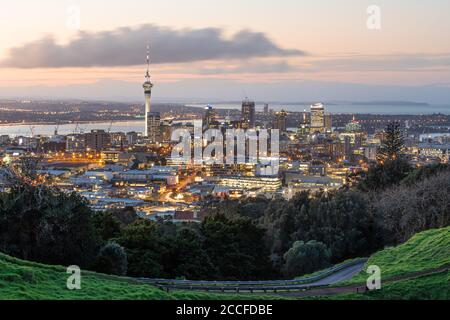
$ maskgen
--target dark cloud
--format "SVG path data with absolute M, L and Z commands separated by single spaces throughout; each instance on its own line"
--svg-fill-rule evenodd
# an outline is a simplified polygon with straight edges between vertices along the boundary
M 151 59 L 154 64 L 188 62 L 219 59 L 242 59 L 256 57 L 266 57 L 273 56 L 280 57 L 304 55 L 300 50 L 280 48 L 263 33 L 244 30 L 235 34 L 230 38 L 225 37 L 222 30 L 217 28 L 189 29 L 176 30 L 148 24 L 134 28 L 122 28 L 111 31 L 94 33 L 90 32 L 80 32 L 77 38 L 64 45 L 58 44 L 52 37 L 48 37 L 10 49 L 8 58 L 1 62 L 1 66 L 24 68 L 94 67 L 123 66 L 139 65 L 143 63 L 147 42 L 151 47 Z

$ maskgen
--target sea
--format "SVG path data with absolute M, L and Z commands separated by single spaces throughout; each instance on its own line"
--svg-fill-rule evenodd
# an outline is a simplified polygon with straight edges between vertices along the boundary
M 346 104 L 330 104 L 325 105 L 326 111 L 335 114 L 359 114 L 363 113 L 368 114 L 401 115 L 409 114 L 415 115 L 441 113 L 444 114 L 450 114 L 450 105 L 397 105 L 393 106 L 385 105 L 368 105 Z M 98 129 L 107 131 L 111 128 L 111 132 L 143 132 L 144 126 L 143 120 L 138 120 L 134 121 L 126 121 L 110 122 L 97 122 L 87 123 L 73 124 L 63 124 L 58 127 L 58 134 L 64 135 L 81 132 L 89 132 L 94 129 Z M 32 131 L 35 135 L 53 136 L 56 125 L 52 124 L 15 124 L 13 125 L 0 125 L 0 135 L 19 136 L 30 136 Z M 309 111 L 309 106 L 300 104 L 270 104 L 268 108 L 278 111 L 282 109 L 293 112 L 300 112 L 305 110 Z M 239 104 L 233 104 L 221 103 L 212 105 L 218 109 L 240 109 Z M 263 104 L 256 104 L 256 111 L 263 111 Z M 204 104 L 190 104 L 187 106 L 204 107 Z

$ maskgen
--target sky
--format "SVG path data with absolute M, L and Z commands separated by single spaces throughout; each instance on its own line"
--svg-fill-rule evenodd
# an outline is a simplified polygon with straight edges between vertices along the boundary
M 247 95 L 257 100 L 302 101 L 327 99 L 344 100 L 411 100 L 450 105 L 450 1 L 446 0 L 308 0 L 168 0 L 162 1 L 146 0 L 93 0 L 2 0 L 0 6 L 0 97 L 27 96 L 109 99 L 137 101 L 142 97 L 141 86 L 145 71 L 146 45 L 150 46 L 152 80 L 155 84 L 153 95 L 155 100 L 185 99 L 212 100 L 238 100 Z

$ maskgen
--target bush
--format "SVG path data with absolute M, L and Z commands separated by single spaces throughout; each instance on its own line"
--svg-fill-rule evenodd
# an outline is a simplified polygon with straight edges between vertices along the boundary
M 111 242 L 102 247 L 97 257 L 95 266 L 95 270 L 99 272 L 109 274 L 122 276 L 126 275 L 127 271 L 128 262 L 127 261 L 127 256 L 123 247 L 116 243 Z
M 310 273 L 328 267 L 330 264 L 331 251 L 323 243 L 312 240 L 306 243 L 302 241 L 296 241 L 284 256 L 285 260 L 284 272 L 286 276 L 293 277 Z
M 19 258 L 48 264 L 69 265 L 78 265 L 83 268 L 91 267 L 100 246 L 100 240 L 94 226 L 92 218 L 93 213 L 88 206 L 87 202 L 80 196 L 74 193 L 68 194 L 56 188 L 21 184 L 15 186 L 8 192 L 0 193 L 0 250 L 5 253 Z
M 394 245 L 404 242 L 417 233 L 429 229 L 447 227 L 450 223 L 450 172 L 441 172 L 440 174 L 408 186 L 402 185 L 391 188 L 383 192 L 379 195 L 374 203 L 374 207 L 378 214 L 382 219 L 387 244 Z

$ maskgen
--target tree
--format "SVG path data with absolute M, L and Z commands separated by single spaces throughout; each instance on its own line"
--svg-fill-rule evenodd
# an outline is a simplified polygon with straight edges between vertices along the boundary
M 31 185 L 24 183 L 17 183 L 12 186 L 11 190 L 0 194 L 0 251 L 4 252 L 19 258 L 50 264 L 71 265 L 77 265 L 83 268 L 91 267 L 101 243 L 92 220 L 93 213 L 83 198 L 75 193 L 68 194 L 55 188 Z
M 315 240 L 322 242 L 331 250 L 331 257 L 333 262 L 338 262 L 346 259 L 365 256 L 380 248 L 383 244 L 380 240 L 381 229 L 377 219 L 370 207 L 369 198 L 361 192 L 341 190 L 335 194 L 322 195 L 314 199 L 311 202 L 309 210 L 301 210 L 298 219 L 297 231 L 292 236 L 294 240 L 308 241 Z
M 404 146 L 404 141 L 399 122 L 392 122 L 387 125 L 385 132 L 385 137 L 382 146 L 378 152 L 377 157 L 378 162 L 382 164 L 389 160 L 395 160 L 399 158 L 401 154 L 402 150 Z
M 123 230 L 122 234 L 116 239 L 117 243 L 124 247 L 126 251 L 128 260 L 128 273 L 130 276 L 156 278 L 165 277 L 169 275 L 164 272 L 164 268 L 162 262 L 162 256 L 167 247 L 159 233 L 158 227 L 156 223 L 143 219 L 138 219 Z
M 173 278 L 182 278 L 195 280 L 206 279 L 210 279 L 215 277 L 217 273 L 217 270 L 211 261 L 206 251 L 203 247 L 203 241 L 202 236 L 198 231 L 191 227 L 187 226 L 182 226 L 177 232 L 175 240 L 176 242 L 173 254 L 176 260 L 173 272 Z
M 93 219 L 94 224 L 97 230 L 103 241 L 107 241 L 120 235 L 121 229 L 121 225 L 118 219 L 110 212 L 105 212 L 101 211 L 94 214 Z
M 331 253 L 325 244 L 312 240 L 306 243 L 302 241 L 298 241 L 293 244 L 292 248 L 288 250 L 284 256 L 285 261 L 284 272 L 288 277 L 293 277 L 314 272 L 315 271 L 326 268 L 330 265 L 330 259 Z
M 127 274 L 127 265 L 128 267 L 127 257 L 126 253 L 123 247 L 113 242 L 111 242 L 102 247 L 97 257 L 95 265 L 95 270 L 102 273 L 123 276 Z
M 447 227 L 450 223 L 450 171 L 444 171 L 439 174 L 410 185 L 403 184 L 386 190 L 379 195 L 374 203 L 375 210 L 382 219 L 385 233 L 385 241 L 390 245 L 395 245 L 399 243 L 403 243 L 416 233 L 429 229 Z
M 410 165 L 404 158 L 399 158 L 395 160 L 387 160 L 372 167 L 368 170 L 367 174 L 363 175 L 363 178 L 357 186 L 357 189 L 367 192 L 376 191 L 380 191 L 390 187 L 398 184 L 410 174 L 413 169 Z
M 270 253 L 264 240 L 265 230 L 257 226 L 249 219 L 239 218 L 231 220 L 222 214 L 217 214 L 206 218 L 202 224 L 201 228 L 201 232 L 204 238 L 204 247 L 213 264 L 217 269 L 216 279 L 245 280 L 261 279 L 267 277 L 273 276 L 273 272 L 269 257 Z

